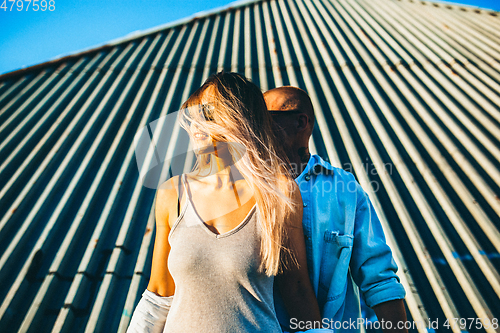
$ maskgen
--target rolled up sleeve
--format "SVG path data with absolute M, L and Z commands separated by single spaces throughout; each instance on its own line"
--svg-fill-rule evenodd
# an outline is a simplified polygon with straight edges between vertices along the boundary
M 354 280 L 359 287 L 363 298 L 366 304 L 371 307 L 381 303 L 396 299 L 403 299 L 405 296 L 405 291 L 396 274 L 397 270 L 397 266 L 393 258 L 391 250 L 386 243 L 385 236 L 380 221 L 368 196 L 357 182 L 357 203 L 355 217 L 353 250 L 350 265 L 352 275 Z

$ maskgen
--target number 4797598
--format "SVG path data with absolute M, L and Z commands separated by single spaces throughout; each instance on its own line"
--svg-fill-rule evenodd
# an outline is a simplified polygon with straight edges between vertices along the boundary
M 55 0 L 48 0 L 50 1 L 42 0 L 3 0 L 2 4 L 0 7 L 0 9 L 12 11 L 15 5 L 17 11 L 21 11 L 25 10 L 26 11 L 30 10 L 30 4 L 31 6 L 31 10 L 36 11 L 40 10 L 43 11 L 49 10 L 50 11 L 55 11 Z M 10 4 L 10 9 L 9 7 Z

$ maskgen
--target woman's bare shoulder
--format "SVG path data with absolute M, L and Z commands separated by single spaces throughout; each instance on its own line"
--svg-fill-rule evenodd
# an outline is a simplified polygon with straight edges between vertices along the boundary
M 174 176 L 169 179 L 160 185 L 157 190 L 157 198 L 160 197 L 166 199 L 170 199 L 174 197 L 177 198 L 179 185 L 179 180 L 181 176 Z
M 169 217 L 170 216 L 175 213 L 177 209 L 178 199 L 179 176 L 174 176 L 160 185 L 157 190 L 155 207 L 157 223 L 163 224 L 167 223 L 170 224 Z

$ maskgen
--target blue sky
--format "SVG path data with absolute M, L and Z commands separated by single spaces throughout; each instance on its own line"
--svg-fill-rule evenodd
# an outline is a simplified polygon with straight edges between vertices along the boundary
M 39 0 L 35 3 L 39 6 L 48 5 L 44 12 L 40 6 L 38 11 L 34 11 L 33 1 L 25 0 L 18 0 L 14 2 L 7 0 L 0 0 L 0 74 L 6 73 L 28 66 L 44 62 L 59 56 L 69 54 L 103 44 L 112 40 L 123 37 L 135 31 L 145 30 L 190 16 L 196 13 L 226 6 L 234 1 L 228 0 L 208 0 L 204 1 L 184 0 L 150 0 L 146 1 L 136 0 L 51 0 L 55 7 L 48 8 L 49 0 L 44 3 Z M 464 0 L 459 3 L 500 11 L 500 0 Z M 23 3 L 22 10 L 18 10 Z

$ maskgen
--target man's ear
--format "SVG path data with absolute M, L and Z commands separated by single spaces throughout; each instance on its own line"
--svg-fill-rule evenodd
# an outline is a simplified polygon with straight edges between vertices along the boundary
M 303 130 L 307 129 L 309 122 L 309 117 L 304 113 L 300 114 L 299 114 L 296 119 L 298 123 L 297 125 L 297 129 L 299 132 Z

